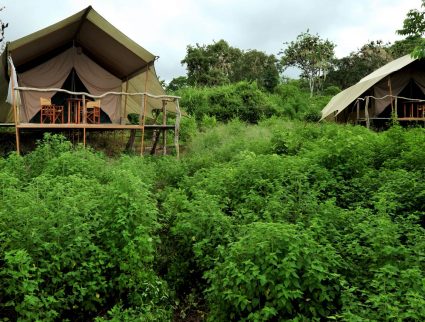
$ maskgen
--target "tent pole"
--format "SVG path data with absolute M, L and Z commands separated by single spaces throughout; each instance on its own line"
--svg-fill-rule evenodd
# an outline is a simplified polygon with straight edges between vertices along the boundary
M 369 111 L 368 112 L 369 106 L 369 96 L 366 97 L 365 108 L 365 112 L 366 122 L 366 126 L 369 130 L 370 126 Z
M 167 134 L 166 124 L 167 124 L 166 120 L 167 120 L 166 108 L 167 102 L 166 100 L 162 100 L 162 113 L 163 111 L 162 119 L 162 123 L 164 127 L 163 130 L 163 155 L 166 155 Z
M 394 109 L 393 114 L 392 118 L 393 116 L 397 121 L 398 117 L 397 112 L 398 103 L 398 99 L 396 95 L 395 100 L 395 105 Z
M 388 84 L 390 97 L 390 101 L 392 113 L 394 113 L 393 96 L 392 89 L 391 78 L 392 77 L 388 76 Z
M 145 106 L 145 94 L 143 94 L 142 97 L 141 111 L 139 119 L 139 124 L 141 128 L 141 140 L 140 155 L 143 156 L 144 148 L 144 123 L 145 125 L 144 116 L 146 107 Z
M 174 140 L 175 147 L 176 151 L 176 156 L 178 160 L 179 158 L 179 135 L 180 125 L 181 113 L 179 105 L 179 99 L 177 99 L 175 100 L 176 106 L 176 119 L 175 123 Z
M 359 122 L 360 116 L 360 102 L 361 101 L 357 100 L 356 105 L 356 124 L 360 123 Z
M 15 129 L 16 143 L 16 150 L 18 155 L 20 155 L 20 142 L 19 131 L 18 124 L 19 126 L 18 110 L 16 101 L 15 86 L 14 79 L 13 75 L 11 75 L 12 89 L 11 87 L 12 93 L 13 110 L 14 116 Z M 13 74 L 15 72 L 12 65 L 11 67 L 9 63 L 9 67 L 11 68 Z
M 87 122 L 87 113 L 86 102 L 85 95 L 82 95 L 83 112 L 83 123 L 86 124 Z M 79 114 L 78 117 L 79 119 Z
M 144 144 L 145 126 L 146 119 L 147 101 L 147 95 L 143 95 L 143 113 L 142 128 L 141 147 L 141 156 L 143 156 L 144 150 Z M 146 65 L 146 70 L 145 85 L 144 92 L 147 93 L 147 86 L 148 78 L 149 64 Z
M 125 101 L 123 115 L 121 115 L 121 124 L 125 124 L 124 121 L 125 118 L 127 114 L 127 107 L 128 95 L 125 95 Z M 126 80 L 126 85 L 125 92 L 128 93 L 128 85 L 129 87 L 128 82 L 128 77 Z

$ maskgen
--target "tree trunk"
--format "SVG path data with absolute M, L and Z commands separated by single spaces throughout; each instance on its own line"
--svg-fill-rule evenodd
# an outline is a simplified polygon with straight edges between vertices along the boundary
M 127 143 L 125 148 L 126 152 L 134 152 L 134 146 L 136 135 L 136 131 L 135 129 L 131 129 L 130 131 L 130 135 Z

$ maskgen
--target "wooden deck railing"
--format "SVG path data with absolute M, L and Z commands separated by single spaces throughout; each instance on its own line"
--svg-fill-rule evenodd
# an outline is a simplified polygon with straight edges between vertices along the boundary
M 83 123 L 58 123 L 54 124 L 24 123 L 20 122 L 20 108 L 16 101 L 16 94 L 14 91 L 13 100 L 13 105 L 16 133 L 16 140 L 17 152 L 20 153 L 19 134 L 19 129 L 26 129 L 82 129 L 83 131 L 83 143 L 86 144 L 86 129 L 133 130 L 141 130 L 141 140 L 140 155 L 144 154 L 145 129 L 152 129 L 162 132 L 163 138 L 164 153 L 166 153 L 166 134 L 167 130 L 174 130 L 174 143 L 176 150 L 177 157 L 179 157 L 179 136 L 181 113 L 179 102 L 180 97 L 168 95 L 154 95 L 147 92 L 128 93 L 126 92 L 106 92 L 100 95 L 95 95 L 84 92 L 76 92 L 58 88 L 42 88 L 20 87 L 15 87 L 15 91 L 56 92 L 62 92 L 77 97 L 82 97 L 83 107 Z M 122 124 L 122 120 L 128 115 L 120 115 L 121 120 L 119 124 L 87 124 L 86 119 L 87 111 L 85 102 L 87 97 L 94 99 L 101 99 L 109 95 L 127 96 L 135 96 L 141 98 L 141 103 L 139 117 L 139 124 Z M 161 108 L 159 109 L 162 113 L 162 124 L 146 124 L 147 114 L 147 99 L 149 98 L 160 100 L 162 104 Z M 167 102 L 173 102 L 175 106 L 175 124 L 167 124 Z

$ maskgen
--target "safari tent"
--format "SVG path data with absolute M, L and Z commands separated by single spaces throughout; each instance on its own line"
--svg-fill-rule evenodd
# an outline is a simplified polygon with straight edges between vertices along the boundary
M 118 30 L 90 6 L 85 9 L 55 24 L 7 44 L 6 48 L 0 59 L 0 123 L 16 123 L 17 132 L 19 128 L 83 128 L 108 126 L 112 129 L 129 125 L 128 115 L 135 112 L 141 121 L 137 128 L 144 131 L 146 118 L 153 117 L 152 110 L 179 113 L 178 104 L 178 97 L 166 96 L 156 74 L 154 64 L 157 57 L 136 43 Z M 56 118 L 44 123 L 40 116 L 41 96 L 51 101 L 52 106 L 63 106 L 61 118 Z M 86 99 L 99 100 L 101 115 L 99 124 L 88 124 L 85 114 L 86 110 Z M 69 96 L 78 98 L 83 102 L 77 112 L 70 109 Z M 162 124 L 168 128 L 172 127 L 165 124 L 165 118 Z
M 338 122 L 351 122 L 355 123 L 364 122 L 368 125 L 372 122 L 380 122 L 388 120 L 394 117 L 401 121 L 410 121 L 425 120 L 425 61 L 413 58 L 409 54 L 391 62 L 378 69 L 362 79 L 357 83 L 334 96 L 322 111 L 322 119 L 335 120 Z

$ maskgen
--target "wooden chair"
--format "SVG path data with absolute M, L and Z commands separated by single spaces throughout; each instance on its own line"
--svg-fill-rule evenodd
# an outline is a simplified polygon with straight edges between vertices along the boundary
M 100 124 L 100 111 L 101 101 L 99 100 L 95 100 L 97 101 L 91 101 L 86 103 L 87 115 L 87 123 L 96 124 Z
M 59 105 L 52 104 L 51 99 L 47 98 L 40 97 L 40 107 L 41 105 L 40 114 L 40 123 L 55 123 L 59 120 L 62 123 L 64 123 L 64 107 Z
M 424 118 L 425 116 L 425 104 L 419 104 L 417 107 L 417 117 L 420 118 Z

